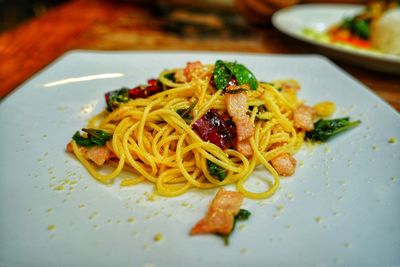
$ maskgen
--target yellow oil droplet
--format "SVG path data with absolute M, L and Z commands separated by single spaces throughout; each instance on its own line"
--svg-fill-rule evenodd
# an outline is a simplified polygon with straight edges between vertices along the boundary
M 54 224 L 52 224 L 47 227 L 48 231 L 55 231 L 56 228 Z
M 397 139 L 398 138 L 392 137 L 388 139 L 388 142 L 392 144 L 396 144 L 397 143 Z
M 321 102 L 315 105 L 314 108 L 318 116 L 323 117 L 327 117 L 332 115 L 336 110 L 336 106 L 334 102 L 328 101 L 323 101 L 325 102 Z

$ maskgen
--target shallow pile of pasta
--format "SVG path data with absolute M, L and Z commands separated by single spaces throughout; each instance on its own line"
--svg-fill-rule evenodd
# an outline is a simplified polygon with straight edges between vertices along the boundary
M 110 112 L 106 110 L 92 118 L 88 123 L 88 127 L 99 129 L 112 134 L 112 139 L 105 145 L 116 155 L 110 162 L 114 170 L 107 174 L 83 156 L 76 142 L 72 141 L 73 152 L 95 179 L 108 185 L 118 178 L 122 186 L 130 186 L 146 181 L 155 184 L 155 191 L 164 196 L 178 196 L 193 188 L 203 189 L 235 184 L 237 188 L 245 197 L 257 199 L 266 198 L 275 193 L 280 183 L 280 178 L 270 161 L 277 156 L 285 153 L 292 155 L 300 148 L 304 138 L 304 131 L 296 130 L 293 125 L 293 112 L 301 104 L 296 95 L 297 88 L 282 91 L 283 81 L 271 83 L 258 82 L 256 90 L 246 90 L 248 114 L 255 127 L 254 135 L 249 139 L 253 154 L 248 158 L 233 148 L 223 149 L 208 141 L 202 140 L 192 125 L 212 108 L 221 113 L 226 112 L 227 108 L 223 90 L 217 90 L 210 82 L 215 65 L 203 65 L 203 71 L 199 74 L 193 73 L 190 81 L 178 82 L 169 79 L 170 75 L 180 72 L 184 69 L 173 69 L 162 72 L 158 79 L 165 90 L 148 97 L 132 99 Z M 271 182 L 261 190 L 252 193 L 244 185 L 256 167 L 261 163 L 271 175 Z M 207 162 L 209 161 L 227 170 L 226 178 L 221 180 L 211 174 Z M 191 121 L 186 120 L 176 111 L 189 108 L 192 104 Z M 121 173 L 124 169 L 130 172 L 129 177 L 122 177 Z M 299 85 L 294 81 L 286 81 L 286 84 Z

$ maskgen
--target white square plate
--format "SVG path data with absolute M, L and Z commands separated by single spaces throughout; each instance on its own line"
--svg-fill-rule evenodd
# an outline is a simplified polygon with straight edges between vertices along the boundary
M 3 100 L 0 106 L 0 266 L 265 266 L 400 266 L 400 143 L 389 143 L 390 137 L 400 141 L 400 117 L 398 113 L 364 86 L 323 57 L 312 55 L 300 56 L 182 52 L 94 52 L 75 51 L 68 53 L 24 84 Z M 83 127 L 88 119 L 105 107 L 103 93 L 124 86 L 132 87 L 158 75 L 164 69 L 184 66 L 187 61 L 199 60 L 205 63 L 214 63 L 216 59 L 238 61 L 251 69 L 258 79 L 265 81 L 290 78 L 298 80 L 302 86 L 299 96 L 310 104 L 325 100 L 334 101 L 338 107 L 335 117 L 349 116 L 353 119 L 362 121 L 361 125 L 315 148 L 304 147 L 296 157 L 301 164 L 293 177 L 283 179 L 280 190 L 270 199 L 261 201 L 245 200 L 243 207 L 252 211 L 251 219 L 240 224 L 231 238 L 229 246 L 224 246 L 221 238 L 212 235 L 189 237 L 188 231 L 205 213 L 216 190 L 201 192 L 195 190 L 177 198 L 151 197 L 152 186 L 147 184 L 122 189 L 117 185 L 105 186 L 96 182 L 73 156 L 65 152 L 65 146 L 75 131 Z M 265 170 L 258 170 L 256 175 L 267 175 Z M 158 233 L 164 237 L 159 241 L 153 239 Z

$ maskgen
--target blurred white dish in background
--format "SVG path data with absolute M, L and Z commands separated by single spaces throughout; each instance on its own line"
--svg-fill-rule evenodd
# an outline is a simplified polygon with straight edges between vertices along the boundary
M 374 24 L 372 28 L 371 41 L 373 46 L 382 51 L 386 53 L 400 55 L 400 9 L 395 9 L 387 12 Z
M 282 9 L 275 13 L 272 18 L 272 23 L 278 30 L 287 35 L 315 46 L 317 52 L 324 54 L 334 59 L 370 69 L 383 72 L 400 74 L 400 56 L 392 54 L 388 54 L 380 52 L 374 50 L 358 49 L 347 45 L 332 43 L 326 38 L 326 32 L 329 28 L 343 20 L 345 18 L 353 16 L 358 13 L 364 8 L 360 5 L 344 4 L 305 4 L 303 5 L 298 5 Z M 314 32 L 312 34 L 305 34 L 305 30 Z M 398 28 L 398 24 L 395 26 Z

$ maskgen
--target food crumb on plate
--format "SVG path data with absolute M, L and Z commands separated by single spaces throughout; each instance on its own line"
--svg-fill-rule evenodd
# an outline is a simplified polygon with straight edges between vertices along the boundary
M 320 224 L 323 222 L 323 218 L 321 216 L 317 216 L 315 219 L 316 222 Z
M 281 205 L 277 205 L 276 208 L 278 212 L 283 212 L 285 208 L 285 206 L 280 204 Z
M 343 244 L 345 248 L 351 248 L 352 246 L 353 245 L 349 242 L 346 242 Z
M 150 193 L 148 192 L 146 192 L 144 193 L 147 198 L 148 201 L 155 201 L 157 197 L 155 193 L 154 192 Z
M 90 220 L 94 219 L 98 214 L 98 213 L 99 212 L 95 211 L 89 215 L 88 218 Z
M 286 193 L 286 198 L 289 200 L 293 200 L 294 197 L 292 193 Z
M 47 230 L 52 232 L 55 231 L 56 228 L 54 224 L 50 224 L 47 228 Z
M 164 238 L 163 234 L 159 232 L 160 233 L 157 233 L 154 237 L 154 241 L 159 242 L 163 240 Z
M 325 143 L 323 150 L 324 148 L 324 152 L 328 154 L 329 153 L 331 152 L 331 148 L 327 145 Z

